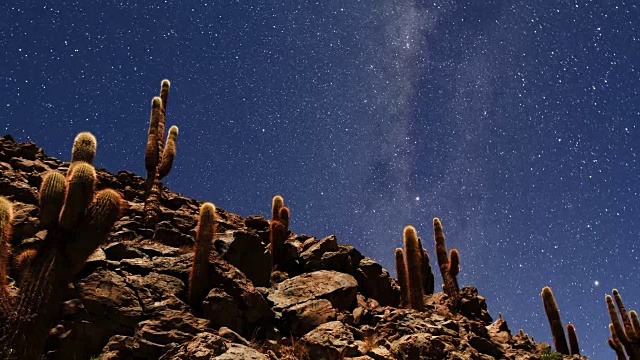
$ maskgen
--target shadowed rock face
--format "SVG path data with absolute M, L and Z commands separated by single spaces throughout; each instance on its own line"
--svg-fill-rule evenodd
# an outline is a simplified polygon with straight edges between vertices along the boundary
M 484 298 L 471 286 L 460 290 L 460 308 L 454 313 L 446 296 L 440 292 L 425 298 L 426 311 L 397 309 L 400 289 L 385 269 L 350 246 L 340 244 L 334 235 L 321 239 L 292 233 L 285 244 L 286 266 L 272 276 L 270 255 L 267 250 L 269 221 L 260 216 L 241 217 L 218 208 L 218 233 L 214 239 L 214 251 L 209 258 L 210 290 L 203 303 L 202 313 L 194 313 L 187 304 L 187 287 L 193 254 L 192 245 L 200 201 L 188 199 L 165 188 L 160 203 L 160 222 L 155 229 L 146 228 L 143 221 L 144 179 L 125 170 L 115 174 L 98 170 L 98 189 L 109 187 L 120 191 L 128 203 L 123 216 L 115 225 L 108 241 L 90 257 L 84 268 L 69 286 L 62 307 L 61 317 L 47 340 L 46 359 L 86 359 L 98 355 L 103 359 L 315 359 L 491 359 L 537 359 L 546 345 L 536 344 L 526 336 L 512 335 L 505 321 L 500 319 L 492 323 Z M 38 248 L 47 234 L 38 224 L 37 190 L 45 171 L 54 170 L 66 171 L 69 164 L 48 156 L 33 143 L 16 144 L 10 137 L 0 138 L 0 195 L 8 197 L 14 204 L 15 215 L 12 249 L 14 257 L 25 249 Z

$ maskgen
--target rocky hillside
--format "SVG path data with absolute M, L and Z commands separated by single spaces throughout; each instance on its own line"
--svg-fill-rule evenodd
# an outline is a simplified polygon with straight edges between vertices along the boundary
M 269 221 L 261 216 L 242 217 L 216 208 L 218 222 L 208 269 L 214 285 L 195 314 L 187 303 L 187 289 L 193 258 L 193 245 L 200 202 L 164 189 L 160 202 L 160 222 L 155 228 L 146 228 L 143 221 L 144 179 L 125 170 L 114 174 L 98 169 L 98 189 L 110 187 L 121 192 L 128 205 L 104 244 L 87 260 L 85 266 L 69 285 L 61 305 L 61 315 L 46 340 L 46 359 L 376 359 L 552 359 L 548 345 L 536 343 L 524 333 L 512 333 L 503 319 L 492 320 L 484 299 L 472 286 L 461 289 L 459 304 L 455 309 L 442 292 L 426 297 L 425 312 L 399 308 L 400 290 L 394 279 L 380 265 L 351 246 L 340 244 L 334 235 L 321 239 L 306 235 L 290 234 L 285 244 L 284 255 L 286 267 L 272 274 L 269 250 Z M 48 156 L 33 143 L 16 144 L 9 135 L 0 139 L 0 195 L 8 197 L 14 208 L 13 233 L 11 242 L 13 258 L 30 248 L 38 248 L 47 234 L 39 225 L 38 190 L 44 173 L 52 169 L 66 170 L 70 164 Z M 11 278 L 16 279 L 16 270 L 13 266 Z M 21 284 L 12 282 L 13 292 Z

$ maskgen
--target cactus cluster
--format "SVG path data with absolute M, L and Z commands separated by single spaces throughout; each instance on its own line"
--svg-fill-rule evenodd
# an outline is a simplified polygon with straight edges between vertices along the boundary
M 613 289 L 612 293 L 613 297 L 608 294 L 605 299 L 611 320 L 609 327 L 611 336 L 608 340 L 608 344 L 616 353 L 618 360 L 625 360 L 627 359 L 634 360 L 640 359 L 640 323 L 637 312 L 633 310 L 627 313 L 620 294 L 617 289 Z M 616 311 L 616 305 L 620 317 Z
M 401 292 L 401 307 L 410 308 L 417 310 L 424 310 L 424 295 L 429 295 L 433 294 L 434 286 L 434 276 L 429 261 L 429 257 L 422 245 L 421 239 L 417 237 L 416 229 L 412 226 L 406 226 L 403 235 L 403 240 L 404 250 L 400 248 L 395 249 L 394 255 L 396 271 Z
M 290 211 L 288 207 L 284 206 L 284 201 L 282 197 L 276 194 L 272 201 L 272 218 L 270 224 L 270 248 L 272 259 L 272 265 L 274 269 L 280 269 L 284 264 L 285 258 L 284 244 L 289 235 L 289 227 Z
M 96 192 L 97 179 L 95 170 L 91 164 L 95 156 L 96 142 L 92 134 L 80 133 L 74 143 L 71 163 L 66 177 L 57 171 L 50 171 L 43 178 L 39 193 L 40 219 L 41 227 L 47 231 L 45 239 L 37 250 L 26 249 L 14 259 L 15 270 L 20 276 L 20 288 L 16 299 L 10 298 L 6 287 L 9 236 L 11 229 L 11 204 L 5 199 L 0 199 L 0 222 L 2 226 L 2 253 L 0 257 L 0 303 L 3 307 L 2 318 L 3 325 L 0 330 L 0 351 L 5 358 L 35 359 L 41 356 L 47 333 L 57 316 L 64 291 L 75 274 L 81 270 L 86 260 L 106 238 L 111 228 L 121 215 L 122 197 L 115 190 L 107 189 Z
M 190 274 L 189 280 L 188 301 L 193 310 L 199 311 L 203 301 L 210 289 L 209 284 L 208 261 L 212 248 L 213 237 L 216 232 L 215 211 L 215 206 L 211 203 L 204 203 L 201 207 L 196 231 L 195 248 L 192 267 Z
M 566 355 L 580 355 L 580 352 L 575 328 L 572 324 L 568 324 L 566 328 L 567 334 L 566 338 L 565 335 L 563 325 L 560 316 L 560 312 L 551 288 L 547 286 L 542 289 L 541 295 L 545 312 L 550 325 L 553 338 L 554 346 L 557 352 Z M 569 347 L 567 344 L 567 337 L 569 338 Z
M 171 170 L 176 153 L 176 143 L 179 130 L 175 125 L 170 128 L 166 142 L 164 138 L 165 134 L 165 124 L 167 104 L 170 87 L 170 81 L 165 79 L 161 84 L 160 95 L 153 98 L 152 103 L 149 126 L 147 143 L 145 153 L 145 167 L 147 172 L 147 176 L 145 186 L 145 204 L 144 208 L 145 218 L 145 226 L 152 228 L 159 222 L 159 204 L 161 193 L 163 187 L 161 181 Z

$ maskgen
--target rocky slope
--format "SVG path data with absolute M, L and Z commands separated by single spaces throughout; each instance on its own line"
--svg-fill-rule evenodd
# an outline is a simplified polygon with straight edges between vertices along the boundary
M 121 192 L 128 203 L 124 215 L 116 224 L 108 241 L 90 257 L 83 270 L 69 286 L 58 323 L 51 331 L 47 343 L 47 359 L 87 359 L 97 356 L 101 359 L 482 359 L 542 359 L 549 345 L 535 343 L 526 335 L 512 334 L 504 319 L 492 320 L 483 297 L 472 287 L 463 288 L 459 310 L 453 313 L 445 294 L 437 293 L 428 297 L 426 312 L 399 309 L 399 288 L 386 270 L 351 246 L 339 244 L 334 235 L 320 240 L 310 236 L 291 234 L 286 244 L 286 269 L 271 274 L 271 261 L 266 246 L 269 240 L 269 222 L 259 215 L 246 218 L 218 209 L 218 233 L 214 241 L 215 252 L 209 259 L 209 269 L 216 285 L 205 298 L 201 313 L 194 314 L 186 302 L 186 287 L 192 262 L 194 234 L 200 202 L 164 189 L 161 201 L 162 222 L 154 229 L 145 228 L 142 221 L 144 179 L 124 170 L 114 175 L 99 169 L 99 188 L 110 187 Z M 45 236 L 38 223 L 37 191 L 44 173 L 53 169 L 65 170 L 69 164 L 48 156 L 33 143 L 16 144 L 10 136 L 0 137 L 0 194 L 13 201 L 15 213 L 12 252 L 14 256 L 26 249 L 38 246 Z

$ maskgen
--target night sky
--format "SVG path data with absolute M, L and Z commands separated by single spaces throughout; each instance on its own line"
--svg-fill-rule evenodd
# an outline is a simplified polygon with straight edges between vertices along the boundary
M 433 254 L 432 218 L 442 218 L 448 246 L 461 250 L 460 285 L 474 285 L 486 298 L 494 318 L 500 310 L 514 332 L 521 328 L 540 341 L 552 341 L 540 297 L 542 286 L 552 286 L 564 321 L 575 323 L 583 353 L 598 360 L 615 357 L 606 344 L 609 321 L 603 296 L 618 287 L 628 307 L 640 310 L 640 190 L 638 154 L 640 144 L 640 9 L 635 1 L 338 1 L 302 2 L 203 1 L 30 1 L 9 0 L 0 4 L 0 129 L 21 141 L 34 141 L 49 154 L 69 161 L 72 140 L 79 131 L 90 131 L 99 138 L 96 165 L 112 171 L 129 170 L 144 176 L 144 156 L 151 100 L 165 77 L 172 81 L 166 124 L 180 127 L 177 158 L 164 184 L 183 195 L 209 201 L 239 215 L 269 214 L 272 195 L 281 194 L 292 211 L 292 230 L 320 237 L 335 233 L 341 243 L 351 244 L 392 270 L 394 248 L 401 246 L 403 226 L 413 224 Z

